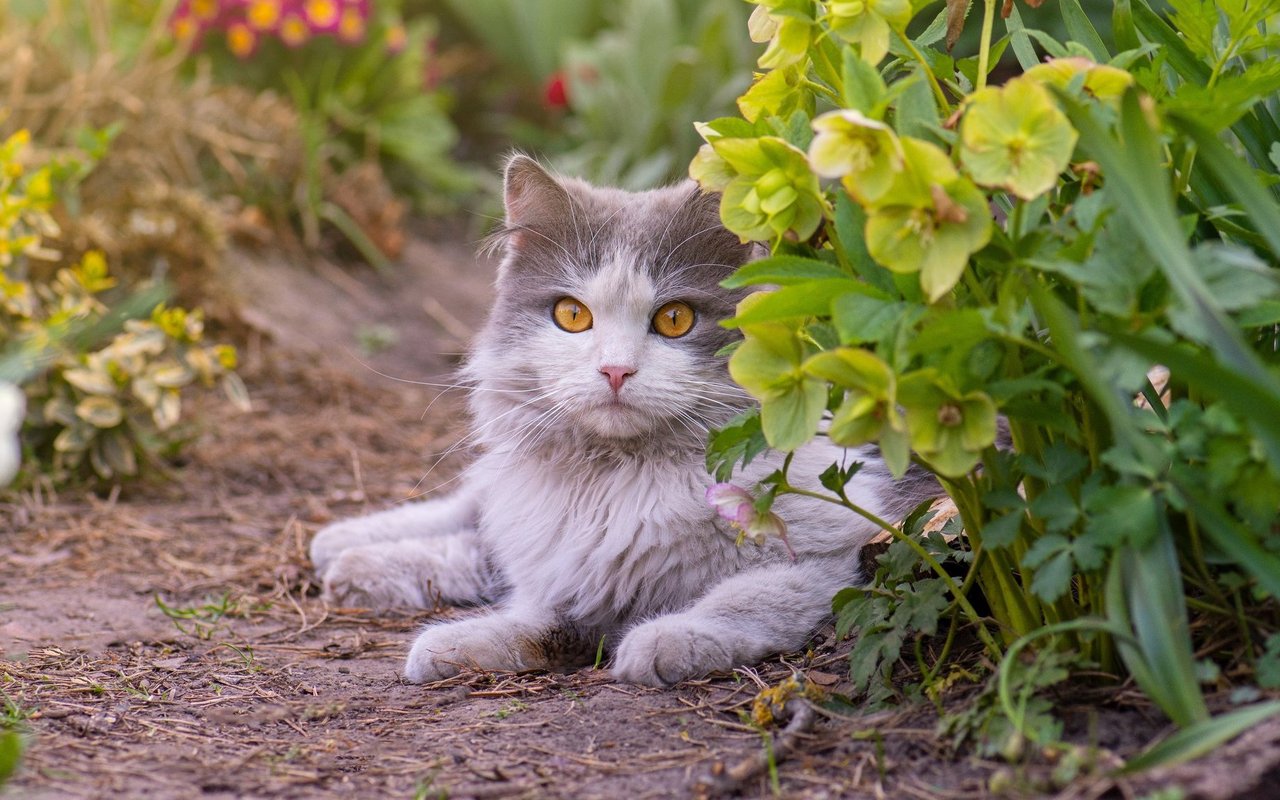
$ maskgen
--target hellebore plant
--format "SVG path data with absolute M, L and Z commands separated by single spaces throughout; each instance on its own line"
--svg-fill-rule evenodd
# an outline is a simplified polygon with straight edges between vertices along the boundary
M 915 464 L 935 474 L 959 512 L 949 538 L 923 533 L 924 509 L 895 525 L 852 503 L 844 487 L 860 466 L 846 459 L 820 475 L 819 486 L 797 486 L 782 469 L 749 494 L 721 486 L 708 501 L 750 531 L 775 495 L 795 493 L 844 505 L 895 537 L 869 589 L 846 589 L 835 601 L 839 629 L 863 631 L 851 654 L 851 678 L 875 702 L 902 691 L 892 680 L 895 659 L 914 650 L 926 692 L 944 692 L 957 630 L 969 628 L 998 669 L 990 690 L 1006 733 L 983 752 L 1027 753 L 1020 743 L 1053 744 L 1047 701 L 1032 696 L 1068 666 L 1130 677 L 1201 749 L 1280 708 L 1262 703 L 1211 721 L 1197 675 L 1212 669 L 1222 688 L 1280 688 L 1280 485 L 1280 148 L 1280 69 L 1269 4 L 1201 4 L 1213 13 L 1162 15 L 1143 0 L 1117 4 L 1111 36 L 1100 36 L 1076 0 L 1059 0 L 1069 42 L 1026 28 L 1016 2 L 983 2 L 976 53 L 949 52 L 964 28 L 969 3 L 949 1 L 930 25 L 912 18 L 924 5 L 897 0 L 756 0 L 749 35 L 765 46 L 756 80 L 738 103 L 743 116 L 698 123 L 705 142 L 689 172 L 706 190 L 722 192 L 721 219 L 738 236 L 768 245 L 771 255 L 741 268 L 724 285 L 757 288 L 723 324 L 743 333 L 728 368 L 761 407 L 711 435 L 707 462 L 721 482 L 766 447 L 793 452 L 817 435 L 848 447 L 874 445 L 894 476 Z M 1024 72 L 995 86 L 988 78 L 1006 44 Z M 1171 746 L 1136 760 L 1146 766 L 1178 749 Z M 968 598 L 978 594 L 990 611 L 979 614 Z M 920 640 L 946 629 L 940 645 Z M 1028 650 L 1043 670 L 1025 668 Z M 997 7 L 1006 33 L 997 39 Z

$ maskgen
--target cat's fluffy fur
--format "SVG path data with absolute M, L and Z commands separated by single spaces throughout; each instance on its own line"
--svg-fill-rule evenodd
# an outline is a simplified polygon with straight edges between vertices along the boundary
M 614 673 L 623 680 L 660 685 L 759 660 L 768 654 L 799 647 L 828 612 L 833 594 L 856 579 L 858 551 L 875 529 L 838 506 L 790 496 L 779 497 L 774 509 L 788 522 L 794 560 L 780 540 L 738 544 L 738 533 L 706 504 L 705 433 L 751 404 L 715 355 L 734 335 L 717 325 L 743 296 L 718 285 L 753 252 L 719 224 L 717 197 L 700 194 L 692 183 L 638 194 L 594 187 L 573 179 L 555 180 L 529 158 L 516 156 L 506 168 L 506 214 L 496 300 L 463 372 L 471 391 L 472 440 L 478 452 L 455 494 L 332 525 L 315 536 L 310 553 L 331 601 L 376 607 L 495 604 L 467 618 L 427 626 L 413 645 L 403 674 L 415 683 L 443 678 L 470 667 L 516 670 L 589 664 L 604 636 Z M 890 518 L 921 499 L 922 485 L 893 483 L 871 453 L 844 452 L 820 438 L 797 453 L 790 471 L 794 481 L 807 486 L 833 461 L 872 460 L 847 487 L 851 499 Z M 696 309 L 695 327 L 683 337 L 668 340 L 653 331 L 651 319 L 662 303 L 680 299 Z M 593 328 L 572 334 L 553 325 L 552 306 L 562 297 L 574 297 L 593 312 Z M 781 464 L 769 453 L 753 462 L 737 482 L 749 485 Z M 601 367 L 632 369 L 616 395 Z

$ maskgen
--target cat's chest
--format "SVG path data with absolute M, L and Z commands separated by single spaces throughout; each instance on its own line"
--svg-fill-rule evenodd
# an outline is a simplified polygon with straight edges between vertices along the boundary
M 487 497 L 482 513 L 482 529 L 517 597 L 528 597 L 582 618 L 651 613 L 667 603 L 684 603 L 705 589 L 708 581 L 737 561 L 733 533 L 718 523 L 704 499 L 709 477 L 694 459 L 683 462 L 631 462 L 579 465 L 574 470 L 551 463 L 487 464 Z

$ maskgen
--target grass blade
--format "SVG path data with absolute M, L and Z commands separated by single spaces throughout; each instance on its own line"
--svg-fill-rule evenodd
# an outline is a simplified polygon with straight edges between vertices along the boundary
M 1180 227 L 1162 162 L 1160 144 L 1140 104 L 1138 93 L 1132 89 L 1123 97 L 1119 140 L 1102 126 L 1093 109 L 1064 94 L 1058 95 L 1079 133 L 1081 146 L 1101 165 L 1109 190 L 1116 193 L 1118 212 L 1126 216 L 1145 247 L 1185 305 L 1196 314 L 1207 335 L 1208 343 L 1224 364 L 1259 388 L 1280 395 L 1280 384 L 1243 340 L 1231 321 L 1218 306 L 1195 265 Z
M 1232 193 L 1241 204 L 1242 209 L 1255 221 L 1257 232 L 1265 238 L 1273 255 L 1280 256 L 1280 206 L 1276 203 L 1274 195 L 1264 188 L 1248 164 L 1233 153 L 1213 134 L 1197 121 L 1183 115 L 1171 115 L 1175 125 L 1195 141 L 1201 163 L 1213 176 L 1219 185 Z
M 1252 727 L 1280 712 L 1280 701 L 1268 701 L 1204 720 L 1177 732 L 1127 762 L 1119 774 L 1129 775 L 1159 766 L 1170 766 L 1190 760 L 1206 754 Z
M 1261 381 L 1224 366 L 1216 361 L 1216 354 L 1204 353 L 1121 332 L 1110 334 L 1112 340 L 1156 363 L 1164 364 L 1170 371 L 1195 389 L 1219 400 L 1233 412 L 1252 423 L 1254 432 L 1263 442 L 1273 460 L 1280 459 L 1280 389 L 1270 377 Z
M 1205 719 L 1209 716 L 1196 676 L 1181 576 L 1172 534 L 1165 515 L 1157 515 L 1159 531 L 1151 541 L 1141 545 L 1130 544 L 1117 551 L 1108 583 L 1107 611 L 1109 617 L 1131 629 L 1137 641 L 1136 646 L 1124 639 L 1117 639 L 1117 648 L 1134 678 L 1145 691 L 1178 726 L 1186 727 Z
M 1110 58 L 1110 53 L 1087 15 L 1081 6 L 1078 0 L 1060 0 L 1059 8 L 1068 33 L 1072 39 L 1086 47 L 1091 53 L 1097 62 L 1104 63 Z
M 1280 597 L 1280 557 L 1262 546 L 1256 533 L 1241 524 L 1228 513 L 1219 500 L 1204 492 L 1200 484 L 1190 476 L 1181 474 L 1177 469 L 1170 476 L 1171 483 L 1180 491 L 1199 521 L 1206 536 L 1231 559 L 1257 581 L 1258 585 L 1273 597 Z

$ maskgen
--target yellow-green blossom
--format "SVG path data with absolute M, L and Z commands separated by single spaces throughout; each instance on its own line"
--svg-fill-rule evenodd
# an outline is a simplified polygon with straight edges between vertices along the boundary
M 867 249 L 875 260 L 895 272 L 906 273 L 919 272 L 921 284 L 930 302 L 936 301 L 950 290 L 960 278 L 971 254 L 984 247 L 991 238 L 991 219 L 985 196 L 971 181 L 958 175 L 945 153 L 930 143 L 906 137 L 900 139 L 905 158 L 903 171 L 896 176 L 891 186 L 869 210 L 865 233 Z
M 967 171 L 978 184 L 1006 189 L 1022 199 L 1030 200 L 1051 189 L 1056 183 L 1059 175 L 1067 166 L 1078 136 L 1045 87 L 1026 76 L 1009 81 L 1004 87 L 988 87 L 974 93 L 966 103 L 960 130 L 960 159 Z
M 949 477 L 960 477 L 977 465 L 982 450 L 994 443 L 996 435 L 996 406 L 988 395 L 980 391 L 960 394 L 930 369 L 903 376 L 899 383 L 898 397 L 905 410 L 912 447 L 940 474 Z
M 855 110 L 838 110 L 824 114 L 813 120 L 812 126 L 816 133 L 809 150 L 809 162 L 815 174 L 827 178 L 841 178 L 846 189 L 863 205 L 873 204 L 888 190 L 897 174 L 902 171 L 904 158 L 902 148 L 892 130 L 883 123 L 869 118 Z
M 1115 103 L 1134 82 L 1133 74 L 1116 67 L 1098 64 L 1086 58 L 1077 56 L 1054 59 L 1032 67 L 1023 74 L 1025 78 L 1065 90 L 1078 75 L 1084 74 L 1082 88 L 1087 94 L 1100 100 Z
M 774 69 L 795 64 L 806 58 L 814 24 L 811 14 L 812 4 L 811 0 L 751 0 L 757 4 L 749 19 L 748 26 L 750 38 L 757 43 L 768 42 L 768 46 L 757 62 L 761 68 Z
M 769 241 L 779 239 L 789 234 L 799 239 L 806 239 L 813 235 L 822 219 L 825 206 L 817 178 L 810 170 L 803 152 L 778 137 L 716 138 L 711 140 L 690 165 L 690 175 L 706 189 L 721 192 L 721 216 L 725 226 L 746 241 Z
M 912 18 L 912 6 L 910 0 L 834 0 L 828 4 L 828 12 L 825 18 L 836 36 L 858 46 L 861 59 L 876 66 L 888 54 L 891 31 L 903 31 Z

